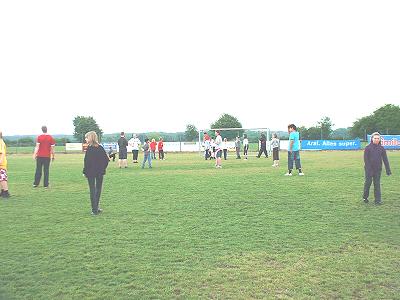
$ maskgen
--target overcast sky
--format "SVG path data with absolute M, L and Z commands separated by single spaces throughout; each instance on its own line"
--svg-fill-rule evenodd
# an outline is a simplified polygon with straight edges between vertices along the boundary
M 339 1 L 231 1 L 98 1 L 38 1 L 0 1 L 0 129 L 6 135 L 39 133 L 42 123 L 47 125 L 50 133 L 73 134 L 72 120 L 76 115 L 93 116 L 104 132 L 184 131 L 187 124 L 193 124 L 199 129 L 207 128 L 224 112 L 237 117 L 245 128 L 268 127 L 274 130 L 285 130 L 290 122 L 311 127 L 324 116 L 329 116 L 335 124 L 334 128 L 351 126 L 356 119 L 369 114 L 386 103 L 400 105 L 400 1 Z

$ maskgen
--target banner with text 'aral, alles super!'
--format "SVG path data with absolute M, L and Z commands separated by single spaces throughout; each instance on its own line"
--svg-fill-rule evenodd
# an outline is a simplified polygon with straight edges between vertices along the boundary
M 400 149 L 400 135 L 381 135 L 381 145 L 386 149 Z M 368 144 L 371 140 L 371 135 L 367 135 Z
M 302 140 L 301 143 L 301 149 L 304 150 L 357 150 L 361 149 L 361 145 L 360 140 Z

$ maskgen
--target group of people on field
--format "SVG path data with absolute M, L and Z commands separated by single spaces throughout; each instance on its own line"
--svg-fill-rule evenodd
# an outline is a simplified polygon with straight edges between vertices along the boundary
M 84 161 L 83 174 L 87 179 L 89 188 L 92 211 L 92 215 L 97 215 L 103 211 L 99 206 L 103 180 L 110 158 L 104 149 L 99 143 L 96 132 L 91 131 L 85 134 L 85 139 L 88 146 L 85 154 Z M 364 151 L 364 163 L 365 177 L 363 199 L 365 203 L 369 202 L 369 193 L 372 182 L 374 185 L 374 196 L 376 204 L 381 204 L 381 192 L 380 181 L 382 170 L 382 161 L 385 166 L 386 174 L 391 175 L 390 167 L 385 148 L 381 144 L 381 138 L 380 133 L 376 132 L 372 134 L 370 143 L 366 147 Z M 49 175 L 50 163 L 55 160 L 55 141 L 53 137 L 47 133 L 47 127 L 42 125 L 42 134 L 37 137 L 33 157 L 36 162 L 36 169 L 34 177 L 33 186 L 36 189 L 39 185 L 41 180 L 42 174 L 44 174 L 43 183 L 44 188 L 49 188 Z M 299 134 L 295 125 L 291 123 L 288 127 L 289 136 L 288 157 L 288 172 L 284 175 L 289 176 L 293 176 L 293 165 L 297 169 L 300 176 L 303 176 L 302 168 L 300 158 L 300 147 Z M 7 166 L 7 148 L 3 138 L 2 132 L 0 130 L 0 174 L 1 198 L 9 198 Z M 120 148 L 119 155 L 119 166 L 126 165 L 123 160 L 127 160 L 127 154 L 126 147 L 130 143 L 133 150 L 133 162 L 137 161 L 140 142 L 134 134 L 128 142 L 125 138 L 125 134 L 121 131 L 121 136 L 118 142 Z M 215 133 L 214 146 L 214 154 L 216 161 L 216 168 L 222 168 L 223 140 L 218 129 Z M 151 159 L 155 157 L 154 139 L 151 143 L 146 137 L 145 142 L 142 146 L 144 154 L 142 166 L 143 169 L 147 160 L 149 164 L 149 168 L 151 168 Z M 279 166 L 279 141 L 275 133 L 271 142 L 273 150 L 274 166 Z M 157 145 L 159 153 L 159 159 L 164 159 L 163 152 L 163 141 L 161 137 Z M 244 154 L 247 159 L 247 154 L 248 146 Z M 244 136 L 244 140 L 248 138 Z
M 209 135 L 208 132 L 204 132 L 203 140 L 204 154 L 205 160 L 211 159 L 215 159 L 218 149 L 217 145 L 216 140 Z M 243 155 L 245 160 L 248 160 L 249 142 L 247 135 L 248 134 L 244 134 L 242 141 L 240 137 L 241 136 L 237 136 L 234 143 L 235 147 L 236 159 L 241 159 L 241 147 L 243 144 Z M 275 167 L 279 166 L 279 154 L 280 142 L 276 133 L 273 133 L 271 141 L 271 146 L 273 154 L 273 158 L 274 164 L 271 166 Z M 265 157 L 268 158 L 267 139 L 264 133 L 261 133 L 259 140 L 259 151 L 257 157 L 259 159 L 264 152 Z M 227 138 L 223 138 L 220 148 L 222 151 L 225 160 L 227 160 L 228 152 L 228 143 Z
M 132 150 L 133 163 L 138 163 L 139 150 L 142 149 L 144 154 L 144 158 L 142 164 L 142 168 L 144 168 L 146 162 L 148 162 L 149 168 L 152 168 L 151 161 L 156 159 L 156 152 L 158 149 L 158 155 L 160 160 L 165 160 L 164 149 L 164 142 L 162 136 L 157 143 L 153 138 L 151 142 L 147 137 L 142 145 L 141 141 L 134 133 L 129 141 L 125 137 L 125 132 L 121 132 L 120 137 L 117 142 L 119 150 L 118 154 L 119 156 L 118 164 L 119 168 L 128 168 L 127 155 L 127 147 L 130 146 Z M 109 153 L 109 157 L 115 159 L 116 152 L 115 154 L 112 149 L 110 147 Z

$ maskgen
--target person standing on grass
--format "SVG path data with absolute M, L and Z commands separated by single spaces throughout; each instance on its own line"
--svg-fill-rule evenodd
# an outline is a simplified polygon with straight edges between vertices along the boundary
M 299 132 L 297 132 L 297 127 L 293 124 L 289 124 L 291 125 L 288 125 L 289 138 L 288 157 L 288 172 L 284 175 L 287 176 L 292 176 L 293 164 L 294 161 L 295 163 L 296 168 L 298 171 L 300 176 L 304 176 L 301 165 L 299 152 L 300 148 Z
M 122 131 L 119 140 L 118 138 L 119 153 L 119 157 L 118 164 L 119 168 L 123 168 L 121 167 L 127 168 L 127 150 L 128 142 L 125 137 L 125 133 L 123 132 Z
M 374 185 L 374 192 L 375 204 L 379 205 L 382 203 L 381 198 L 381 192 L 380 181 L 382 169 L 382 160 L 385 166 L 386 174 L 390 177 L 391 173 L 390 167 L 386 151 L 381 144 L 381 137 L 378 132 L 374 132 L 371 137 L 371 141 L 369 145 L 367 145 L 364 151 L 364 162 L 365 178 L 363 199 L 365 203 L 368 203 L 369 192 L 372 181 Z
M 210 153 L 211 142 L 210 137 L 206 131 L 203 138 L 204 153 L 205 160 L 209 160 L 207 159 L 210 158 L 211 154 Z
M 33 159 L 36 160 L 36 168 L 34 180 L 33 187 L 37 187 L 40 182 L 42 174 L 42 169 L 44 174 L 44 179 L 43 183 L 45 188 L 48 188 L 49 184 L 49 172 L 50 160 L 54 161 L 55 157 L 55 153 L 54 149 L 56 143 L 52 136 L 47 133 L 47 127 L 42 125 L 42 135 L 37 136 L 35 151 L 34 149 Z
M 144 146 L 143 144 L 144 157 L 142 165 L 142 169 L 144 169 L 146 161 L 148 161 L 149 168 L 152 168 L 151 161 L 150 144 L 149 140 L 147 137 L 145 140 Z
M 138 139 L 136 134 L 133 134 L 131 139 L 129 140 L 128 144 L 131 148 L 132 146 L 133 162 L 134 163 L 138 163 L 138 157 L 139 149 L 141 142 L 139 138 Z
M 6 149 L 6 145 L 3 139 L 2 133 L 0 130 L 0 184 L 1 190 L 0 197 L 7 198 L 11 197 L 10 196 L 8 188 L 8 181 L 7 168 Z
M 156 152 L 157 143 L 154 138 L 153 138 L 150 144 L 150 148 L 152 157 L 152 159 L 156 160 L 156 156 L 155 152 Z
M 222 145 L 223 154 L 224 156 L 224 160 L 227 160 L 227 155 L 228 149 L 227 138 L 224 138 Z
M 163 139 L 164 138 L 160 137 L 157 147 L 158 147 L 159 157 L 160 160 L 164 160 L 164 154 L 163 145 L 164 147 Z
M 273 155 L 273 163 L 272 167 L 278 167 L 279 165 L 279 142 L 280 144 L 278 137 L 276 133 L 275 133 L 272 135 L 271 144 Z
M 216 138 L 215 139 L 215 148 L 216 164 L 216 168 L 222 168 L 221 162 L 222 160 L 222 142 L 222 138 L 220 134 L 220 131 L 216 130 L 218 131 L 215 131 Z
M 235 140 L 235 145 L 236 155 L 237 155 L 236 159 L 241 159 L 240 155 L 241 145 L 240 137 L 238 135 Z
M 264 153 L 266 158 L 268 158 L 268 153 L 266 148 L 266 144 L 267 140 L 265 134 L 263 133 L 262 132 L 259 140 L 260 142 L 260 148 L 259 152 L 257 156 L 257 158 L 260 158 L 262 153 Z
M 99 202 L 101 194 L 103 181 L 103 176 L 105 175 L 107 166 L 109 162 L 109 158 L 106 152 L 103 147 L 99 144 L 97 135 L 95 131 L 91 131 L 85 134 L 85 139 L 88 145 L 87 151 L 86 151 L 84 159 L 84 163 L 83 174 L 87 178 L 89 186 L 92 211 L 91 215 L 96 215 L 102 212 L 102 210 L 99 206 Z
M 247 136 L 247 134 L 244 134 L 243 139 L 244 155 L 244 159 L 247 160 L 248 156 L 249 142 Z

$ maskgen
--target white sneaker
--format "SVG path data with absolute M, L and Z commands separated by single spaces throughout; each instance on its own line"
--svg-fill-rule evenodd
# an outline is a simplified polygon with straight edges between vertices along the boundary
M 301 176 L 304 176 L 305 174 L 302 172 L 297 175 Z
M 283 174 L 286 176 L 292 176 L 292 173 L 285 173 L 287 174 Z

